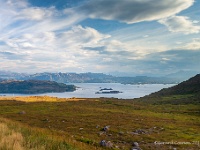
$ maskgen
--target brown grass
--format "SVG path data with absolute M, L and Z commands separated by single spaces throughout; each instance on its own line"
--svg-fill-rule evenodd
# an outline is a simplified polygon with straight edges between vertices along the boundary
M 24 139 L 21 133 L 17 132 L 16 132 L 13 130 L 8 128 L 8 126 L 4 123 L 0 123 L 0 149 L 16 150 L 24 150 L 25 148 L 23 146 Z
M 63 134 L 63 132 L 50 130 L 44 128 L 40 128 L 33 126 L 32 127 L 28 125 L 19 123 L 12 120 L 7 119 L 3 118 L 0 118 L 0 150 L 91 150 L 99 150 L 103 149 L 100 147 L 96 147 L 77 141 L 69 135 Z

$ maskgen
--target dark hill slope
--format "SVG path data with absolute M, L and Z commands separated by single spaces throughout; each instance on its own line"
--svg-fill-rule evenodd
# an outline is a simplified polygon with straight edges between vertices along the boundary
M 192 104 L 199 105 L 200 103 L 200 74 L 199 74 L 195 76 L 186 81 L 183 82 L 173 87 L 160 90 L 160 91 L 153 93 L 147 96 L 146 96 L 139 101 L 141 101 L 154 104 L 173 104 L 177 105 L 184 104 Z
M 152 94 L 153 95 L 164 95 L 162 96 L 167 95 L 165 96 L 170 95 L 180 95 L 195 94 L 200 94 L 200 74 L 199 74 L 195 76 L 186 81 L 183 82 L 173 87 L 165 89 L 163 89 L 157 92 Z
M 59 83 L 51 81 L 41 81 L 33 80 L 21 81 L 11 80 L 9 81 L 4 81 L 0 82 L 0 93 L 12 93 L 29 94 L 37 94 L 41 93 L 56 92 L 62 92 L 73 91 L 75 90 L 75 86 L 73 85 L 68 85 L 61 83 Z

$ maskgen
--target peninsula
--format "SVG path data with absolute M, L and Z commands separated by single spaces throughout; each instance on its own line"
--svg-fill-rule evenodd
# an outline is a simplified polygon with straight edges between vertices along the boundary
M 0 82 L 0 93 L 9 93 L 26 94 L 37 94 L 53 92 L 54 93 L 67 92 L 71 92 L 76 90 L 76 87 L 73 85 L 67 85 L 63 83 L 59 83 L 52 81 L 48 81 L 30 80 L 23 80 L 25 81 L 17 80 L 5 80 Z

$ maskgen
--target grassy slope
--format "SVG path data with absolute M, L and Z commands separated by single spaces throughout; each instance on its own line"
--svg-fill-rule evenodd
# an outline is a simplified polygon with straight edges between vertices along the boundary
M 22 126 L 21 126 L 17 123 L 12 122 L 4 119 L 0 119 L 0 149 L 11 150 L 11 149 L 16 150 L 22 150 L 31 149 L 38 150 L 51 149 L 55 149 L 55 150 L 59 149 L 66 150 L 64 149 L 74 150 L 76 149 L 72 147 L 74 146 L 71 146 L 64 141 L 59 139 L 58 135 L 57 138 L 50 135 L 50 133 L 40 129 L 31 129 L 30 127 Z
M 2 118 L 0 118 L 0 149 L 3 150 L 30 150 L 28 149 L 35 150 L 78 150 L 78 149 L 82 150 L 86 150 L 90 149 L 90 146 L 86 145 L 87 144 L 77 142 L 70 138 L 64 138 L 57 133 L 59 132 L 53 132 L 49 130 L 33 127 L 35 126 L 28 126 L 15 121 Z
M 155 145 L 154 142 L 159 141 L 167 142 L 174 141 L 190 142 L 195 141 L 200 141 L 200 119 L 199 115 L 200 109 L 199 105 L 195 104 L 184 104 L 178 105 L 171 103 L 154 103 L 159 100 L 164 101 L 174 99 L 178 100 L 183 98 L 188 99 L 193 95 L 181 96 L 173 96 L 153 98 L 145 98 L 133 100 L 101 99 L 87 99 L 79 101 L 75 101 L 64 99 L 57 99 L 46 97 L 16 98 L 17 102 L 13 98 L 11 99 L 1 98 L 0 103 L 0 115 L 5 118 L 15 121 L 20 122 L 21 126 L 30 129 L 38 128 L 47 132 L 47 144 L 48 142 L 48 133 L 50 133 L 54 136 L 59 136 L 61 141 L 66 141 L 70 144 L 73 145 L 72 141 L 76 141 L 76 146 L 80 149 L 102 149 L 98 146 L 99 141 L 104 139 L 111 142 L 120 149 L 130 149 L 132 142 L 137 141 L 142 149 L 160 149 L 164 150 L 173 147 L 177 147 L 181 149 L 198 149 L 197 145 L 192 144 L 190 145 Z M 110 125 L 110 130 L 106 133 L 104 133 L 100 130 L 106 125 Z M 132 133 L 141 128 L 145 133 L 136 135 Z M 18 113 L 25 110 L 26 114 L 20 114 Z M 24 102 L 30 100 L 36 102 Z M 86 143 L 88 146 L 80 143 L 82 143 Z M 147 99 L 149 100 L 147 104 Z

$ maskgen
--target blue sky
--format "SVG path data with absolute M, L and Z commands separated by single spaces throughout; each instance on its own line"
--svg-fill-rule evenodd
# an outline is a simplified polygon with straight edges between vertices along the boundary
M 47 0 L 43 1 L 39 0 L 0 0 L 0 62 L 1 70 L 6 70 L 16 72 L 28 72 L 32 73 L 39 72 L 102 72 L 106 73 L 113 72 L 125 72 L 136 74 L 148 74 L 163 75 L 178 72 L 179 70 L 200 72 L 199 62 L 200 54 L 200 1 L 198 0 L 139 0 L 55 0 Z

